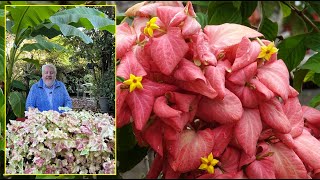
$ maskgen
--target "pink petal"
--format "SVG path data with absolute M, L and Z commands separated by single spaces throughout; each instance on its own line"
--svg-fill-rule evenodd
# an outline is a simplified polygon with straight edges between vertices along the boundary
M 307 172 L 303 163 L 293 150 L 289 148 L 282 143 L 277 143 L 270 146 L 272 152 L 274 152 L 273 156 L 275 171 L 276 178 L 285 179 L 308 178 L 307 177 Z
M 147 74 L 146 72 L 141 65 L 137 60 L 133 52 L 132 51 L 128 51 L 123 58 L 120 62 L 120 63 L 117 67 L 116 73 L 117 71 L 117 76 L 123 77 L 126 80 L 130 78 L 130 74 L 132 74 L 136 76 L 144 76 Z
M 182 27 L 182 34 L 184 37 L 193 36 L 191 35 L 196 34 L 201 30 L 201 26 L 199 22 L 193 17 L 189 16 L 187 16 Z
M 254 41 L 251 42 L 247 37 L 243 37 L 239 45 L 236 53 L 236 57 L 234 62 L 232 66 L 232 71 L 236 71 L 250 64 L 256 60 L 261 50 L 260 48 L 261 48 L 260 44 L 258 42 Z
M 194 59 L 198 59 L 200 60 L 202 64 L 207 65 L 214 65 L 214 67 L 217 63 L 217 60 L 215 56 L 211 51 L 206 37 L 204 33 L 201 31 L 195 36 L 193 36 L 193 41 L 195 41 L 194 45 L 195 55 Z
M 239 122 L 236 124 L 235 129 L 235 138 L 236 136 L 238 142 L 249 156 L 255 155 L 256 153 L 256 145 L 259 138 L 259 136 L 262 130 L 262 125 L 260 117 L 260 113 L 258 109 L 244 109 L 244 112 Z
M 238 97 L 231 92 L 227 89 L 226 90 L 226 94 L 223 100 L 218 99 L 218 98 L 215 99 L 211 99 L 204 97 L 200 100 L 197 114 L 200 118 L 201 119 L 208 122 L 217 122 L 223 124 L 227 123 L 231 123 L 239 121 L 243 113 L 243 110 L 242 105 Z
M 176 81 L 175 85 L 176 84 L 179 87 L 185 90 L 193 92 L 198 93 L 207 97 L 213 99 L 217 96 L 217 92 L 213 89 L 209 82 L 197 79 L 198 80 L 190 81 Z
M 133 27 L 135 31 L 136 37 L 140 37 L 140 35 L 144 33 L 143 31 L 145 26 L 146 28 L 146 24 L 150 19 L 146 17 L 135 17 L 132 23 L 132 27 Z
M 214 145 L 212 151 L 214 157 L 218 157 L 223 153 L 225 149 L 228 145 L 231 140 L 233 135 L 233 131 L 234 125 L 232 124 L 225 124 L 227 125 L 222 125 L 212 130 L 211 132 L 213 139 L 213 143 Z
M 144 88 L 149 90 L 152 91 L 153 95 L 156 97 L 162 96 L 163 95 L 168 92 L 177 90 L 179 88 L 176 86 L 163 83 L 159 83 L 154 81 L 151 81 L 147 79 L 144 79 L 143 82 L 143 86 Z
M 295 146 L 294 150 L 299 157 L 304 163 L 308 165 L 314 169 L 320 169 L 320 141 L 314 137 L 307 131 L 304 129 L 301 135 L 295 138 L 294 140 Z
M 275 98 L 274 98 L 269 101 L 264 102 L 259 105 L 259 108 L 262 120 L 268 125 L 272 128 L 276 130 L 281 133 L 283 133 L 285 134 L 290 132 L 291 130 L 291 125 L 288 119 L 284 113 L 282 109 L 282 107 L 279 101 Z
M 145 129 L 146 130 L 142 132 L 142 136 L 145 141 L 151 146 L 154 151 L 162 157 L 163 157 L 163 141 L 162 143 L 163 138 L 163 134 L 161 130 L 162 128 L 162 122 L 159 120 L 155 120 L 154 122 Z
M 248 38 L 253 38 L 261 36 L 263 36 L 264 35 L 255 30 L 250 28 L 243 25 L 227 23 L 223 23 L 225 24 L 217 25 L 207 25 L 204 29 L 205 35 L 206 33 L 209 38 L 209 42 L 210 46 L 216 49 L 224 49 L 233 45 L 240 43 L 240 42 L 244 36 Z
M 166 27 L 168 27 L 171 21 L 174 17 L 178 19 L 180 20 L 178 21 L 182 21 L 187 17 L 186 14 L 182 13 L 179 15 L 182 17 L 175 17 L 176 14 L 183 11 L 184 8 L 180 7 L 166 6 L 161 6 L 157 8 L 157 14 L 160 20 L 164 23 Z M 179 24 L 179 22 L 177 22 L 173 24 L 175 26 Z
M 127 103 L 129 106 L 131 110 L 135 126 L 138 130 L 142 130 L 146 124 L 150 116 L 153 107 L 154 99 L 153 93 L 149 90 L 144 87 L 144 89 L 140 90 L 141 89 L 137 89 L 130 93 L 127 97 Z
M 230 73 L 227 79 L 233 83 L 239 85 L 245 85 L 246 82 L 248 82 L 256 75 L 257 71 L 257 62 L 254 62 L 244 68 L 239 70 L 235 72 Z
M 209 155 L 213 147 L 213 141 L 210 129 L 200 130 L 200 131 L 196 132 L 192 130 L 184 130 L 181 134 L 178 140 L 171 142 L 167 142 L 167 151 L 173 151 L 169 154 L 168 159 L 170 165 L 174 171 L 177 171 L 182 173 L 190 171 L 198 168 L 201 164 L 200 157 L 204 157 Z
M 192 81 L 197 79 L 201 80 L 206 81 L 206 79 L 201 69 L 192 62 L 188 60 L 183 58 L 178 65 L 177 69 L 174 71 L 174 75 L 172 76 L 178 80 L 188 81 Z
M 235 173 L 237 172 L 239 168 L 240 152 L 238 149 L 230 147 L 227 147 L 223 154 L 221 155 L 220 160 L 221 164 L 220 168 L 222 168 L 225 172 L 230 173 Z
M 250 80 L 250 83 L 254 86 L 256 91 L 257 91 L 257 94 L 261 102 L 262 101 L 267 101 L 269 100 L 275 96 L 273 92 L 270 90 L 262 83 L 258 80 L 258 79 L 254 78 Z
M 170 75 L 171 73 L 181 60 L 188 50 L 188 46 L 184 39 L 182 38 L 180 29 L 175 27 L 171 27 L 173 28 L 168 29 L 167 34 L 164 35 L 157 38 L 153 38 L 153 40 L 152 44 L 150 48 L 151 54 L 151 56 L 155 63 L 159 68 L 162 73 L 166 75 Z
M 180 116 L 182 112 L 178 110 L 174 109 L 167 104 L 167 100 L 165 96 L 160 96 L 162 97 L 159 97 L 155 100 L 153 110 L 155 114 L 161 118 L 167 118 L 180 117 Z
M 253 90 L 250 88 L 246 86 L 240 85 L 242 86 L 236 85 L 234 84 L 229 81 L 226 81 L 226 87 L 236 95 L 240 100 L 243 106 L 243 107 L 252 108 L 257 108 L 257 107 L 259 103 L 259 97 L 257 93 Z
M 289 93 L 290 93 L 289 88 L 289 73 L 287 68 L 285 64 L 282 60 L 278 60 L 271 63 L 266 64 L 260 68 L 258 70 L 257 76 L 260 81 L 261 82 L 272 91 L 280 96 L 284 100 L 288 99 Z
M 246 167 L 245 172 L 250 179 L 275 179 L 275 172 L 274 165 L 273 161 L 269 158 L 265 158 L 261 160 L 256 160 L 254 161 Z
M 148 172 L 147 176 L 146 174 L 146 179 L 156 179 L 158 177 L 162 170 L 163 166 L 163 157 L 158 154 L 157 153 L 153 161 L 149 171 Z
M 196 96 L 194 95 L 178 93 L 179 92 L 168 92 L 166 95 L 166 97 L 169 97 L 169 101 L 177 106 L 177 109 L 182 111 L 183 112 L 190 112 L 191 105 L 194 100 L 195 100 Z
M 314 108 L 307 106 L 302 106 L 303 114 L 303 118 L 307 120 L 306 121 L 320 128 L 320 111 Z
M 283 105 L 283 110 L 287 117 L 290 122 L 292 129 L 290 133 L 293 138 L 297 137 L 298 136 L 302 133 L 304 125 L 304 123 L 302 109 L 301 105 L 299 101 L 298 97 L 294 97 L 296 98 L 289 98 Z
M 225 68 L 217 66 L 218 67 L 212 66 L 208 66 L 205 70 L 205 76 L 210 83 L 213 88 L 217 91 L 218 95 L 219 98 L 222 99 L 224 98 L 226 93 L 225 89 Z

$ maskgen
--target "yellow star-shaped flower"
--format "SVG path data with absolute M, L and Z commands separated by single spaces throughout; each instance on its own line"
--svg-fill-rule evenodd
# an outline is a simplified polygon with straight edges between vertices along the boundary
M 269 60 L 271 57 L 271 55 L 279 51 L 278 50 L 275 46 L 274 43 L 275 42 L 272 42 L 267 45 L 269 46 L 261 46 L 261 51 L 258 56 L 258 58 L 264 58 L 265 60 Z
M 150 35 L 148 36 L 153 37 L 153 30 L 161 28 L 156 24 L 157 17 L 155 17 L 151 18 L 146 24 L 146 27 L 144 29 L 144 33 Z
M 142 77 L 140 76 L 136 77 L 135 75 L 131 74 L 130 73 L 130 78 L 122 83 L 125 83 L 123 84 L 130 85 L 130 91 L 131 93 L 134 89 L 135 91 L 135 88 L 142 89 L 143 87 L 141 81 L 142 81 Z
M 219 162 L 218 160 L 213 158 L 212 152 L 207 156 L 209 157 L 201 157 L 201 161 L 202 163 L 198 169 L 205 170 L 207 170 L 208 173 L 213 174 L 214 172 L 214 166 Z

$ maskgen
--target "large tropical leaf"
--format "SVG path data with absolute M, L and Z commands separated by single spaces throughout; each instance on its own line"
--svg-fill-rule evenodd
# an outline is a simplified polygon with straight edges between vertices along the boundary
M 45 50 L 52 51 L 54 50 L 61 51 L 65 49 L 64 47 L 58 44 L 53 43 L 47 40 L 43 37 L 39 35 L 34 38 L 37 42 L 37 43 L 28 44 L 24 44 L 22 48 L 21 47 L 21 51 L 29 51 L 29 52 L 33 50 Z
M 14 22 L 14 26 L 12 28 L 13 33 L 17 34 L 21 31 L 19 30 L 29 27 L 34 27 L 42 23 L 52 15 L 57 12 L 60 8 L 60 6 L 12 6 L 6 9 L 10 12 Z
M 0 9 L 0 26 L 4 27 L 4 15 L 5 17 L 4 9 Z
M 0 150 L 4 150 L 5 146 L 5 141 L 4 137 L 5 129 L 5 115 L 4 117 L 5 111 L 5 106 L 4 101 L 5 103 L 5 97 L 2 91 L 2 89 L 0 89 L 0 131 L 1 129 L 0 134 Z
M 24 117 L 25 105 L 26 100 L 24 96 L 19 92 L 12 92 L 11 94 L 10 92 L 9 98 L 9 102 L 15 115 L 18 117 Z
M 0 27 L 0 81 L 4 81 L 4 37 L 3 39 L 4 35 L 4 28 L 2 27 Z
M 114 34 L 115 30 L 115 21 L 112 20 L 107 17 L 107 15 L 93 8 L 83 7 L 77 7 L 75 8 L 62 11 L 59 12 L 50 17 L 51 22 L 56 24 L 60 27 L 61 24 L 66 24 L 75 23 L 74 26 L 79 27 L 83 27 L 87 29 L 91 29 L 96 28 L 102 30 L 106 30 L 113 34 Z

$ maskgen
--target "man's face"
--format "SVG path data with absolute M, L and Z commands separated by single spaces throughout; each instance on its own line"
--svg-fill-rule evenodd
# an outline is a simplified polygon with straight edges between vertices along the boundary
M 56 75 L 53 68 L 47 67 L 45 67 L 44 72 L 42 74 L 42 79 L 43 79 L 45 84 L 47 85 L 45 86 L 51 87 L 53 84 L 55 80 L 56 76 Z

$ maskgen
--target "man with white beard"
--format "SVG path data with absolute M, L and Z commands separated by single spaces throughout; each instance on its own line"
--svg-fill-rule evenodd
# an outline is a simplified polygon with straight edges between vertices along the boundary
M 47 64 L 42 66 L 42 77 L 38 82 L 33 85 L 32 86 L 28 95 L 26 103 L 26 111 L 30 108 L 38 108 L 40 112 L 41 111 L 45 111 L 52 110 L 58 111 L 61 113 L 64 111 L 59 111 L 59 107 L 67 107 L 72 108 L 72 101 L 68 93 L 64 84 L 60 81 L 56 80 L 56 73 L 57 75 L 56 67 L 52 64 Z

